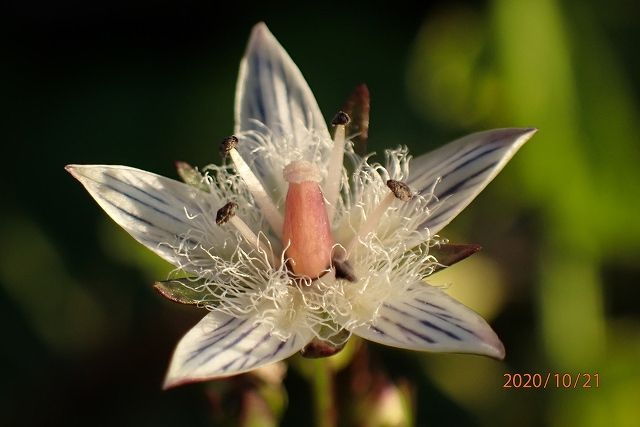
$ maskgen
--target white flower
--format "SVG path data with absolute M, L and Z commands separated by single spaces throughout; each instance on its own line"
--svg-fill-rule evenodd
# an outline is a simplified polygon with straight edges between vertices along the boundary
M 235 110 L 235 137 L 226 138 L 222 146 L 230 161 L 222 166 L 208 166 L 201 180 L 190 185 L 126 166 L 71 165 L 66 168 L 82 183 L 103 209 L 137 240 L 187 274 L 201 293 L 208 313 L 178 344 L 166 378 L 166 386 L 237 374 L 286 358 L 302 349 L 314 338 L 339 344 L 349 337 L 344 330 L 369 340 L 396 347 L 416 350 L 475 353 L 503 358 L 505 348 L 487 323 L 476 313 L 424 281 L 438 264 L 428 248 L 437 243 L 435 235 L 471 202 L 536 130 L 532 129 L 501 129 L 472 134 L 413 160 L 405 147 L 387 151 L 384 166 L 356 155 L 344 130 L 349 117 L 341 113 L 334 118 L 335 131 L 333 140 L 312 93 L 296 66 L 263 23 L 256 25 L 240 67 Z

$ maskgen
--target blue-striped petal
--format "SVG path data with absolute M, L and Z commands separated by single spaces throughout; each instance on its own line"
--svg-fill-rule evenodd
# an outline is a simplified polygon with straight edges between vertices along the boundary
M 214 201 L 214 196 L 186 184 L 145 171 L 125 166 L 93 165 L 70 165 L 65 168 L 83 184 L 86 189 L 111 218 L 137 240 L 169 262 L 177 266 L 182 265 L 186 261 L 176 254 L 174 247 L 182 242 L 195 247 L 199 242 L 184 239 L 187 234 L 195 236 L 203 233 L 196 229 L 200 223 L 191 219 L 195 216 L 216 212 L 213 207 L 206 213 L 202 211 L 202 206 L 208 206 L 206 201 Z
M 270 32 L 264 23 L 259 23 L 253 28 L 245 55 L 242 59 L 236 92 L 235 121 L 235 133 L 251 130 L 264 130 L 253 121 L 259 121 L 270 129 L 275 138 L 292 137 L 301 142 L 309 139 L 307 130 L 314 130 L 319 137 L 330 138 L 326 124 L 314 96 L 301 73 L 284 49 Z
M 409 295 L 386 301 L 380 308 L 377 316 L 372 325 L 355 328 L 352 333 L 361 337 L 384 345 L 413 350 L 437 352 L 446 352 L 469 353 L 485 355 L 500 359 L 504 358 L 504 346 L 491 328 L 481 316 L 437 288 L 424 284 L 420 284 L 408 291 Z
M 465 208 L 499 172 L 526 141 L 535 133 L 536 129 L 509 128 L 511 129 L 498 129 L 475 133 L 464 137 L 414 159 L 411 163 L 410 175 L 407 183 L 414 190 L 426 196 L 433 192 L 436 197 L 430 205 L 434 212 L 419 228 L 428 228 L 432 235 L 437 233 Z
M 287 340 L 283 340 L 271 333 L 271 326 L 256 322 L 250 318 L 238 318 L 217 312 L 210 312 L 182 338 L 175 350 L 164 385 L 167 388 L 187 383 L 229 376 L 249 371 L 284 359 L 301 350 L 310 340 L 312 336 L 310 332 L 299 332 L 293 335 Z

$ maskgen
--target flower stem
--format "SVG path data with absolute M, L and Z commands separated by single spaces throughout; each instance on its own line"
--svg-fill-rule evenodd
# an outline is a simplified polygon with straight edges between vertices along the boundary
M 336 424 L 336 414 L 333 383 L 333 371 L 326 358 L 314 359 L 313 385 L 314 413 L 316 427 L 334 427 Z

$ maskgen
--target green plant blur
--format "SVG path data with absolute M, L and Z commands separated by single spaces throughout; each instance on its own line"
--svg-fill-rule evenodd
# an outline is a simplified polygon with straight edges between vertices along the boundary
M 8 68 L 2 68 L 5 98 L 5 159 L 0 218 L 0 320 L 4 327 L 0 362 L 5 368 L 0 385 L 0 425 L 227 425 L 302 425 L 309 422 L 312 404 L 303 361 L 295 358 L 282 388 L 262 390 L 260 411 L 238 415 L 243 403 L 232 394 L 237 385 L 199 384 L 164 392 L 159 389 L 174 344 L 202 314 L 191 307 L 173 305 L 152 292 L 152 282 L 166 277 L 170 268 L 113 224 L 63 168 L 66 163 L 126 164 L 176 178 L 173 162 L 180 159 L 199 166 L 218 161 L 217 144 L 233 127 L 233 94 L 238 64 L 252 24 L 264 19 L 301 69 L 329 120 L 356 84 L 367 82 L 372 96 L 370 149 L 379 153 L 386 147 L 407 144 L 416 156 L 463 134 L 494 127 L 535 126 L 540 130 L 481 196 L 442 233 L 452 241 L 480 243 L 483 252 L 432 277 L 435 284 L 451 284 L 450 291 L 489 320 L 505 343 L 507 358 L 501 362 L 473 356 L 421 354 L 369 345 L 371 367 L 410 398 L 409 421 L 386 425 L 553 426 L 633 426 L 640 417 L 640 167 L 640 57 L 637 53 L 639 11 L 631 1 L 491 0 L 423 3 L 348 2 L 306 8 L 303 3 L 232 5 L 223 13 L 210 4 L 80 3 L 13 5 Z M 507 373 L 552 375 L 548 389 L 503 388 Z M 556 387 L 555 374 L 598 374 L 599 387 Z M 348 386 L 338 395 L 338 409 L 349 406 Z M 348 368 L 342 367 L 335 381 L 348 383 Z M 364 400 L 357 411 L 368 414 Z

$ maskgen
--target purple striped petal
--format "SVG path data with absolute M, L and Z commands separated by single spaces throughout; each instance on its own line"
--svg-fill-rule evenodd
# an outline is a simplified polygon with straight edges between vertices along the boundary
M 409 291 L 410 296 L 387 301 L 382 305 L 374 322 L 371 326 L 355 328 L 352 333 L 361 337 L 384 345 L 413 350 L 437 352 L 451 352 L 481 354 L 500 359 L 504 358 L 504 346 L 491 328 L 481 316 L 449 296 L 437 288 L 421 283 Z
M 437 233 L 465 208 L 499 172 L 526 141 L 535 133 L 536 129 L 510 128 L 512 129 L 497 129 L 471 134 L 416 158 L 411 163 L 410 175 L 407 184 L 415 191 L 426 196 L 433 192 L 437 199 L 430 204 L 433 212 L 419 228 L 428 228 L 431 234 Z
M 253 28 L 245 55 L 241 63 L 236 92 L 235 118 L 236 122 L 235 133 L 251 130 L 262 130 L 253 120 L 257 120 L 268 127 L 276 138 L 287 136 L 304 141 L 308 130 L 314 130 L 319 136 L 329 138 L 327 126 L 313 94 L 298 68 L 264 23 L 259 23 Z
M 148 172 L 124 166 L 92 165 L 70 165 L 65 168 L 83 184 L 86 189 L 110 217 L 138 241 L 174 265 L 179 266 L 185 262 L 173 248 L 183 242 L 191 246 L 197 246 L 198 242 L 184 237 L 189 234 L 196 235 L 202 233 L 193 233 L 200 223 L 189 218 L 195 215 L 211 214 L 214 210 L 206 213 L 202 211 L 202 206 L 207 206 L 206 201 L 213 200 L 213 196 L 183 183 Z
M 182 338 L 175 350 L 164 385 L 167 388 L 187 383 L 229 376 L 252 370 L 262 366 L 282 360 L 301 350 L 312 338 L 311 332 L 299 332 L 293 335 L 287 340 L 283 340 L 272 334 L 270 325 L 258 323 L 249 318 L 238 318 L 217 312 L 210 312 Z

